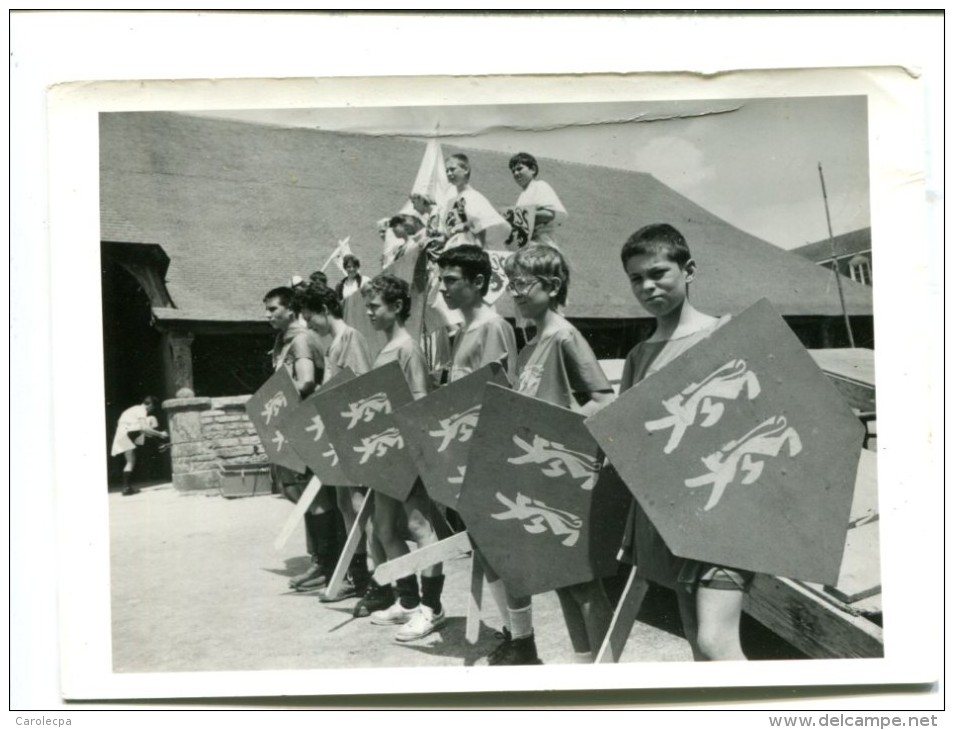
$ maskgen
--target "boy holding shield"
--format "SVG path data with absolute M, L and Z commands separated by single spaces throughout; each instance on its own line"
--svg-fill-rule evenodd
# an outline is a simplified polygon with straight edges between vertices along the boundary
M 362 375 L 371 369 L 371 358 L 367 343 L 363 335 L 342 320 L 341 302 L 335 291 L 320 283 L 313 283 L 297 294 L 301 315 L 311 329 L 323 338 L 330 338 L 331 342 L 325 358 L 323 385 L 347 367 L 356 375 Z M 335 494 L 337 506 L 344 519 L 346 532 L 351 533 L 367 489 L 339 487 L 323 489 L 316 499 L 323 511 L 331 511 L 334 507 L 331 492 Z M 321 602 L 333 602 L 364 594 L 368 587 L 370 578 L 367 562 L 367 554 L 363 537 L 361 545 L 356 551 L 349 570 L 350 582 L 345 583 L 337 594 L 329 595 L 324 589 L 318 593 Z M 370 548 L 376 563 L 384 561 L 384 555 L 379 543 L 372 540 Z
M 565 257 L 554 247 L 537 244 L 521 250 L 507 260 L 505 267 L 514 301 L 521 315 L 535 322 L 537 334 L 519 354 L 517 392 L 590 416 L 614 399 L 613 391 L 592 350 L 579 332 L 557 310 L 566 303 L 570 274 Z M 609 626 L 612 614 L 611 606 L 599 580 L 558 589 L 557 592 L 577 662 L 592 662 Z M 537 663 L 532 627 L 530 598 L 518 600 L 508 597 L 512 636 L 488 657 L 488 663 L 494 665 Z M 585 403 L 579 406 L 577 397 Z
M 402 370 L 413 397 L 417 400 L 427 395 L 430 381 L 426 356 L 404 326 L 411 309 L 410 287 L 407 282 L 391 274 L 380 274 L 372 280 L 368 312 L 373 328 L 386 334 L 387 342 L 374 363 L 375 369 L 397 360 Z M 398 599 L 388 607 L 371 613 L 371 623 L 378 625 L 403 625 L 396 636 L 397 641 L 411 641 L 428 635 L 442 626 L 447 621 L 440 601 L 444 580 L 441 563 L 423 569 L 420 590 L 416 574 L 396 580 Z M 438 539 L 432 523 L 434 507 L 419 479 L 404 504 L 379 492 L 374 497 L 373 534 L 380 540 L 389 561 L 409 553 L 404 536 L 407 532 L 419 548 L 436 543 Z
M 656 320 L 656 330 L 649 339 L 637 345 L 626 358 L 620 384 L 621 393 L 654 373 L 709 335 L 728 320 L 727 316 L 718 318 L 699 312 L 688 300 L 689 285 L 696 275 L 696 266 L 684 237 L 670 224 L 652 224 L 634 232 L 621 248 L 621 261 L 636 299 Z M 645 578 L 676 590 L 683 626 L 696 660 L 745 659 L 739 639 L 739 625 L 744 595 L 754 575 L 750 572 L 674 557 L 643 510 L 634 501 L 631 522 L 634 545 L 624 545 L 624 554 L 636 552 L 638 569 Z

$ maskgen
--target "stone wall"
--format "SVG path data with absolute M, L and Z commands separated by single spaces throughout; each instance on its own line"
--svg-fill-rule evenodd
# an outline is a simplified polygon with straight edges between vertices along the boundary
M 214 398 L 193 396 L 186 388 L 177 395 L 184 396 L 166 401 L 162 404 L 168 418 L 171 448 L 173 486 L 183 492 L 210 489 L 218 489 L 221 485 L 221 466 L 246 464 L 267 465 L 267 457 L 254 428 L 245 411 L 248 395 Z

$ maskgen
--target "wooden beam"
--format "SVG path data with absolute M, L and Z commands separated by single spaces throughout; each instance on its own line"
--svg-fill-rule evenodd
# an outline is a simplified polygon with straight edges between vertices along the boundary
M 483 588 L 485 575 L 482 564 L 475 554 L 472 559 L 470 589 L 468 601 L 465 636 L 468 643 L 473 644 L 477 643 L 479 636 L 481 620 Z
M 881 627 L 868 619 L 840 607 L 832 600 L 826 601 L 793 579 L 757 574 L 746 598 L 745 609 L 756 620 L 809 656 L 816 658 L 884 657 L 883 634 Z
M 296 504 L 292 512 L 275 541 L 273 546 L 277 550 L 282 549 L 299 522 L 307 511 L 318 494 L 322 484 L 318 478 L 313 476 L 309 483 Z
M 596 657 L 596 663 L 618 663 L 625 647 L 649 587 L 649 583 L 641 577 L 637 576 L 637 571 L 635 567 L 631 571 L 625 587 L 613 616 L 607 633 Z
M 368 490 L 343 548 L 337 564 L 326 589 L 326 594 L 330 597 L 336 596 L 340 591 L 351 562 L 364 536 L 364 530 L 373 510 L 373 491 Z M 338 487 L 338 489 L 345 489 L 348 487 Z
M 402 577 L 413 574 L 432 565 L 463 556 L 472 552 L 473 548 L 467 532 L 460 532 L 451 537 L 428 546 L 414 550 L 406 555 L 388 562 L 376 567 L 374 574 L 375 581 L 380 585 L 391 583 Z

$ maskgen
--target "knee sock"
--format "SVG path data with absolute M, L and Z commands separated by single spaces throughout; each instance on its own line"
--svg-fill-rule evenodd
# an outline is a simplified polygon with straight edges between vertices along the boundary
M 441 606 L 440 599 L 445 579 L 444 575 L 430 577 L 426 576 L 421 576 L 421 603 L 429 607 L 438 615 L 441 611 Z
M 510 620 L 510 626 L 512 637 L 514 640 L 531 636 L 533 632 L 532 605 L 519 609 L 508 609 Z
M 413 575 L 395 580 L 396 590 L 402 607 L 406 609 L 416 608 L 420 603 L 420 597 L 417 576 Z
M 510 614 L 508 607 L 506 589 L 502 581 L 498 579 L 487 584 L 488 588 L 501 616 L 504 627 L 512 632 L 513 628 L 511 625 Z

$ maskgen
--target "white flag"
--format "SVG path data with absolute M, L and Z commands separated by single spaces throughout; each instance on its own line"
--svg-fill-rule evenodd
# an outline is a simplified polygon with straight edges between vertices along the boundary
M 438 208 L 443 209 L 446 203 L 454 197 L 456 191 L 447 178 L 441 145 L 435 137 L 428 141 L 421 164 L 410 192 L 429 196 L 435 201 Z M 414 214 L 414 209 L 409 199 L 399 212 L 406 214 Z

